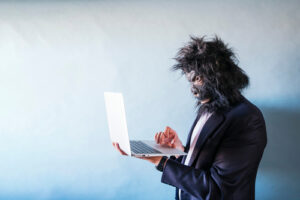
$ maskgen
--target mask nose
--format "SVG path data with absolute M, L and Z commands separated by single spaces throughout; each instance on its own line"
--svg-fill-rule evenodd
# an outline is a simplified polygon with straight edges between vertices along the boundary
M 199 90 L 194 86 L 192 84 L 191 91 L 196 97 L 199 93 Z

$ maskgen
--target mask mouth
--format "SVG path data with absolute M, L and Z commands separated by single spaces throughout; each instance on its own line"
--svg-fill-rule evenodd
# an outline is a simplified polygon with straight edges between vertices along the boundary
M 196 97 L 198 97 L 196 98 L 200 97 L 200 93 L 198 89 L 199 88 L 197 88 L 194 86 L 192 86 L 191 89 L 192 94 Z
M 214 88 L 209 85 L 204 83 L 203 85 L 192 85 L 191 90 L 192 94 L 200 101 L 203 101 L 208 99 L 213 100 L 216 95 L 215 96 L 215 92 Z

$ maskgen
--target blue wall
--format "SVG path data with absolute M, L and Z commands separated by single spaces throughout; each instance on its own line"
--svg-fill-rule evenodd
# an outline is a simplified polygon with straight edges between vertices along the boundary
M 245 92 L 245 96 L 260 107 L 266 119 L 268 134 L 268 143 L 257 178 L 256 196 L 258 200 L 277 199 L 300 199 L 299 147 L 300 113 L 300 66 L 300 25 L 299 2 L 294 1 L 127 1 L 1 1 L 0 6 L 0 189 L 0 199 L 163 199 L 173 199 L 174 188 L 160 183 L 160 175 L 151 164 L 138 159 L 123 157 L 114 151 L 110 143 L 103 96 L 103 91 L 120 91 L 124 94 L 130 138 L 152 138 L 155 132 L 162 130 L 167 124 L 177 130 L 184 143 L 195 115 L 194 102 L 187 81 L 177 73 L 169 71 L 174 62 L 173 58 L 179 47 L 189 40 L 189 35 L 212 37 L 216 33 L 233 47 L 240 61 L 240 66 L 250 75 L 251 85 Z

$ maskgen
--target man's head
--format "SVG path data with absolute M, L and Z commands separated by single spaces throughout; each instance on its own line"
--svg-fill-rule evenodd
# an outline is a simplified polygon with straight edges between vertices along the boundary
M 249 82 L 249 79 L 242 69 L 238 67 L 238 62 L 233 52 L 221 39 L 216 36 L 216 37 L 211 40 L 205 40 L 205 38 L 191 37 L 191 41 L 186 45 L 180 49 L 175 59 L 178 63 L 173 66 L 174 71 L 180 69 L 186 76 L 191 85 L 191 90 L 192 92 L 198 100 L 197 105 L 201 105 L 202 101 L 202 108 L 211 112 L 226 109 L 238 102 L 242 98 L 241 94 L 241 90 L 247 86 Z M 203 104 L 203 102 L 208 102 L 208 103 Z

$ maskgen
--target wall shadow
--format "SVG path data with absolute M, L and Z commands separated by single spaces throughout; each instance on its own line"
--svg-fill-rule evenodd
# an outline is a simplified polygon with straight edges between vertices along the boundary
M 267 133 L 268 141 L 261 164 L 261 168 L 274 168 L 290 170 L 299 168 L 300 164 L 300 155 L 299 157 L 300 149 L 300 110 L 288 111 L 289 110 L 278 109 L 262 108 L 261 110 L 265 118 L 267 129 Z
M 257 191 L 256 195 L 257 199 L 300 199 L 300 172 L 299 168 L 300 164 L 300 155 L 299 157 L 300 149 L 300 110 L 290 110 L 274 108 L 262 108 L 261 110 L 265 118 L 267 129 L 268 142 L 258 172 L 256 189 Z

